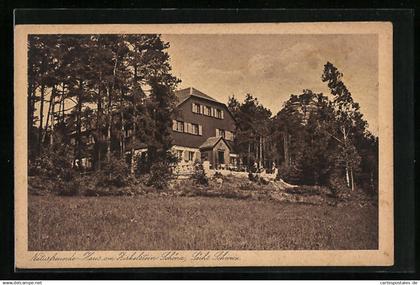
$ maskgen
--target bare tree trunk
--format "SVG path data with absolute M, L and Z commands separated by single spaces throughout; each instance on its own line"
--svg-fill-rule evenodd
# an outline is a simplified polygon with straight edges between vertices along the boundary
M 348 163 L 348 159 L 349 158 L 345 157 L 345 168 L 346 184 L 349 189 L 350 187 L 350 176 Z M 344 149 L 346 152 L 347 148 L 347 133 L 344 127 L 343 128 L 342 126 L 341 131 L 343 135 L 343 139 Z
M 117 53 L 116 57 L 113 70 L 113 81 L 111 89 L 108 85 L 108 108 L 107 113 L 108 111 L 107 117 L 108 115 L 107 122 L 108 123 L 107 130 L 107 160 L 109 163 L 111 156 L 111 134 L 112 114 L 112 94 L 110 94 L 114 91 L 115 87 L 116 75 L 116 71 L 118 63 L 118 55 Z
M 370 182 L 371 190 L 373 191 L 375 189 L 374 185 L 374 181 L 373 177 L 374 175 L 372 169 L 370 172 Z
M 79 162 L 79 167 L 81 164 L 82 148 L 82 144 L 81 135 L 82 137 L 81 130 L 81 122 L 82 110 L 83 90 L 83 82 L 81 79 L 79 82 L 79 90 L 77 106 L 77 135 L 76 139 L 77 143 L 77 149 L 76 158 Z
M 50 116 L 51 118 L 51 126 L 50 141 L 50 145 L 52 145 L 52 136 L 54 120 L 54 116 L 55 98 L 55 90 L 56 92 L 55 85 L 54 85 L 51 92 L 48 110 L 46 123 L 45 125 L 43 137 L 42 141 L 45 143 L 46 136 L 48 131 L 48 129 L 50 126 Z
M 125 154 L 125 125 L 123 109 L 123 98 L 124 94 L 122 89 L 121 87 L 121 91 L 120 108 L 120 112 L 121 128 L 120 141 L 120 145 L 121 157 L 124 158 Z
M 55 116 L 55 96 L 54 96 L 52 104 L 51 117 L 51 128 L 50 141 L 50 145 L 52 146 L 54 142 L 54 132 Z M 54 90 L 55 92 L 55 89 Z
M 132 174 L 134 173 L 135 155 L 134 145 L 136 138 L 136 131 L 137 115 L 134 97 L 133 98 L 133 115 L 134 117 L 133 122 L 133 126 L 131 138 L 128 139 L 130 139 L 131 147 L 130 151 L 131 155 L 130 168 L 130 173 Z
M 43 120 L 44 114 L 43 116 L 44 109 L 45 91 L 45 86 L 43 83 L 41 86 L 41 91 L 40 110 L 40 123 L 38 131 L 38 154 L 41 154 L 42 150 L 42 138 L 43 124 Z
M 62 85 L 62 89 L 60 103 L 60 108 L 59 115 L 61 118 L 61 123 L 64 123 L 65 119 L 65 85 L 63 81 Z
M 249 170 L 251 166 L 250 165 L 250 155 L 251 151 L 250 147 L 250 143 L 248 140 L 248 149 L 247 164 L 248 170 Z
M 107 139 L 106 137 L 107 143 L 107 160 L 109 163 L 111 156 L 111 133 L 112 115 L 112 110 L 111 106 L 112 102 L 111 95 L 110 87 L 107 88 L 108 97 L 107 116 Z
M 263 139 L 261 135 L 259 137 L 259 170 L 263 165 L 263 148 L 262 150 L 263 144 L 262 139 Z
M 353 169 L 350 169 L 351 184 L 351 190 L 353 191 L 355 190 L 354 175 Z
M 37 142 L 33 140 L 34 129 L 35 121 L 35 108 L 36 92 L 36 88 L 34 88 L 35 83 L 31 83 L 28 89 L 28 115 L 27 128 L 28 142 L 30 146 L 28 154 L 29 156 L 29 160 L 32 160 L 36 154 L 36 152 Z
M 136 137 L 136 126 L 137 114 L 135 104 L 133 99 L 133 114 L 134 116 L 132 134 L 130 139 L 131 145 L 130 154 L 131 152 L 130 170 L 131 174 L 135 173 L 134 172 L 135 156 L 135 154 L 134 145 Z
M 351 188 L 350 187 L 350 182 L 349 169 L 347 165 L 345 169 L 346 183 L 347 187 Z
M 100 85 L 98 90 L 97 111 L 97 118 L 96 127 L 97 137 L 95 141 L 96 146 L 95 147 L 97 154 L 96 152 L 96 157 L 95 166 L 96 170 L 100 170 L 101 168 L 101 153 L 102 133 L 101 123 L 102 113 L 102 97 L 101 99 L 102 92 L 101 87 Z
M 137 129 L 137 122 L 138 118 L 136 100 L 136 99 L 133 93 L 132 99 L 133 115 L 133 122 L 131 138 L 130 139 L 131 144 L 130 154 L 131 152 L 130 170 L 131 174 L 133 174 L 135 169 L 135 152 L 134 145 L 136 141 Z M 134 66 L 134 80 L 135 84 L 137 84 L 139 79 L 137 73 L 138 69 L 136 63 Z M 139 85 L 139 89 L 143 92 L 140 86 Z
M 287 132 L 284 132 L 283 135 L 284 153 L 284 157 L 285 167 L 288 169 L 290 166 L 289 147 L 289 136 Z
M 34 124 L 35 101 L 35 97 L 36 95 L 35 92 L 35 88 L 32 86 L 35 84 L 31 83 L 28 89 L 28 124 L 27 126 L 30 131 Z

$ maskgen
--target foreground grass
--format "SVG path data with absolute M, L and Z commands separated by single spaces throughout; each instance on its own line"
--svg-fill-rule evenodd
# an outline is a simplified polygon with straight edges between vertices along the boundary
M 346 204 L 341 207 L 334 207 L 326 205 L 315 205 L 284 203 L 269 201 L 241 200 L 220 198 L 192 197 L 162 197 L 149 195 L 133 197 L 77 197 L 37 196 L 29 195 L 29 250 L 193 250 L 197 249 L 220 250 L 239 250 L 252 249 L 256 250 L 295 249 L 374 249 L 378 248 L 377 223 L 378 219 L 376 207 L 353 204 Z

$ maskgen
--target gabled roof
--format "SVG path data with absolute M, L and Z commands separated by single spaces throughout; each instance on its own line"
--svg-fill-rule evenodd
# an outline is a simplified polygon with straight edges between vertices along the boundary
M 178 98 L 178 105 L 182 104 L 185 101 L 191 96 L 193 96 L 204 99 L 221 104 L 224 104 L 220 102 L 204 93 L 192 87 L 188 87 L 190 88 L 187 88 L 175 91 L 175 94 Z
M 220 136 L 215 136 L 217 137 L 210 137 L 199 147 L 201 151 L 202 150 L 207 149 L 211 149 L 221 140 L 223 140 L 227 146 L 231 149 L 231 145 L 228 143 L 227 142 L 224 138 Z

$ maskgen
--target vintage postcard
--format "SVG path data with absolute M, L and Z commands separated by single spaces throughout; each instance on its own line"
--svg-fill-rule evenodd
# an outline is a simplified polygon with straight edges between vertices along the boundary
M 326 23 L 191 24 L 93 25 L 15 25 L 15 206 L 16 268 L 216 267 L 259 266 L 390 266 L 394 264 L 393 209 L 393 147 L 392 24 L 387 22 L 334 22 Z

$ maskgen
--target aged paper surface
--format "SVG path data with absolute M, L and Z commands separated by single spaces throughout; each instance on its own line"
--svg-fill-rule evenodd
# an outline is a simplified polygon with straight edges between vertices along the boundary
M 19 25 L 15 27 L 15 79 L 14 84 L 15 124 L 15 214 L 16 268 L 105 268 L 128 267 L 204 267 L 267 266 L 392 266 L 394 261 L 393 210 L 393 136 L 392 51 L 392 24 L 384 22 L 352 22 L 340 23 L 287 23 L 265 24 L 186 24 L 126 25 Z M 361 34 L 378 36 L 378 103 L 379 171 L 379 233 L 379 245 L 377 250 L 277 250 L 215 251 L 205 249 L 190 251 L 148 251 L 140 249 L 133 251 L 28 251 L 28 226 L 27 157 L 28 153 L 27 140 L 27 64 L 28 60 L 27 47 L 28 35 L 35 34 L 149 34 L 147 33 L 168 34 L 256 34 L 327 35 Z

